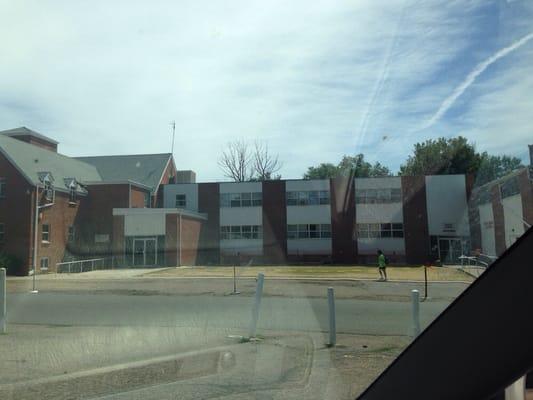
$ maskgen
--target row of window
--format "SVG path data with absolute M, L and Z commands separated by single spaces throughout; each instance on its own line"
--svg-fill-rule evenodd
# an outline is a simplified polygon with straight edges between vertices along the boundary
M 386 189 L 356 189 L 355 195 L 355 199 L 357 204 L 373 204 L 396 203 L 402 201 L 401 189 L 397 188 L 390 188 Z
M 262 206 L 262 192 L 245 192 L 241 193 L 220 193 L 220 207 L 251 207 Z
M 263 235 L 262 226 L 258 225 L 244 225 L 240 226 L 221 226 L 220 231 L 220 238 L 224 240 L 231 239 L 262 239 Z
M 356 225 L 358 238 L 403 238 L 404 236 L 403 223 L 362 223 Z
M 325 205 L 330 204 L 330 196 L 329 191 L 288 191 L 286 194 L 286 204 L 289 206 L 295 206 L 318 205 Z
M 287 226 L 287 238 L 290 239 L 323 238 L 331 238 L 331 224 L 291 224 Z

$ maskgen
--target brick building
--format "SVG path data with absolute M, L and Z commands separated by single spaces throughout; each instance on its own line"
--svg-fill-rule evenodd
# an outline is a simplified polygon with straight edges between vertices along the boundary
M 125 232 L 114 232 L 115 224 L 113 217 L 114 209 L 132 209 L 147 208 L 157 204 L 162 185 L 176 180 L 195 177 L 186 171 L 176 171 L 172 154 L 134 155 L 72 158 L 57 153 L 58 142 L 32 130 L 24 127 L 0 132 L 0 251 L 20 259 L 21 267 L 16 271 L 9 272 L 26 276 L 33 267 L 36 252 L 36 271 L 53 270 L 57 263 L 67 260 L 110 255 L 114 250 L 113 237 L 119 236 Z M 187 232 L 189 221 L 194 217 L 190 215 L 183 219 L 183 229 Z M 159 256 L 158 265 L 166 265 L 164 252 Z M 176 249 L 167 262 L 174 264 Z
M 164 205 L 166 209 L 177 208 L 205 214 L 207 218 L 201 229 L 198 261 L 204 265 L 249 260 L 258 263 L 311 262 L 358 263 L 374 262 L 377 249 L 382 249 L 393 263 L 421 263 L 437 258 L 447 262 L 458 262 L 458 257 L 469 251 L 470 230 L 468 216 L 468 196 L 471 191 L 471 181 L 462 175 L 399 177 L 310 180 L 285 180 L 261 182 L 168 184 L 164 186 Z

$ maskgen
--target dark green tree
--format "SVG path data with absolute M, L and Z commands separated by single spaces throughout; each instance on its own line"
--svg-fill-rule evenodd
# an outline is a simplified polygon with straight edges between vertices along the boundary
M 332 178 L 340 176 L 370 177 L 387 176 L 391 175 L 390 170 L 378 162 L 373 165 L 365 160 L 363 154 L 358 154 L 354 156 L 350 156 L 344 155 L 338 165 L 336 165 L 329 163 L 322 163 L 315 167 L 309 167 L 307 171 L 304 175 L 304 179 L 323 179 Z
M 422 143 L 415 144 L 413 155 L 409 156 L 405 164 L 401 165 L 400 170 L 400 175 L 429 175 L 478 173 L 481 162 L 481 155 L 477 153 L 473 144 L 468 143 L 467 139 L 461 136 L 453 138 L 439 138 L 435 140 L 430 139 Z
M 501 156 L 490 155 L 485 152 L 481 153 L 481 161 L 479 169 L 476 176 L 476 186 L 479 186 L 496 179 L 503 177 L 512 171 L 523 167 L 522 161 L 519 158 L 505 155 Z

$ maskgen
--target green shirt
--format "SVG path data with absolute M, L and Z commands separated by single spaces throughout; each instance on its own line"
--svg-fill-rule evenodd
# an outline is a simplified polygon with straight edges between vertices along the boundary
M 378 257 L 378 267 L 380 268 L 384 268 L 386 267 L 386 263 L 384 254 L 380 254 Z

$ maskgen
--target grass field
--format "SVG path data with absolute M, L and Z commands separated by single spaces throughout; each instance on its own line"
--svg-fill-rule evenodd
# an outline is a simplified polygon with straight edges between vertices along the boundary
M 260 272 L 264 273 L 266 278 L 298 278 L 307 279 L 312 278 L 335 279 L 377 279 L 379 275 L 376 267 L 360 266 L 245 266 L 236 268 L 238 277 L 255 277 Z M 231 277 L 233 273 L 233 267 L 179 267 L 149 272 L 144 276 L 193 277 Z M 437 267 L 427 267 L 428 281 L 463 281 L 470 282 L 474 279 L 467 274 L 455 268 Z M 399 281 L 424 281 L 424 267 L 387 267 L 388 280 Z

